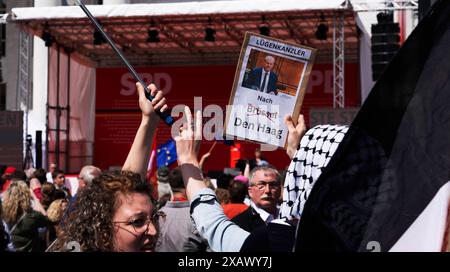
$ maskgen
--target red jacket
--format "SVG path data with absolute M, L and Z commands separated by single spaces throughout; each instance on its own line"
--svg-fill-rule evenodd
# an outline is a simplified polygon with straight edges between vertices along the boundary
M 242 203 L 231 203 L 227 204 L 224 204 L 222 205 L 225 215 L 230 219 L 238 215 L 247 209 L 248 207 L 246 204 Z

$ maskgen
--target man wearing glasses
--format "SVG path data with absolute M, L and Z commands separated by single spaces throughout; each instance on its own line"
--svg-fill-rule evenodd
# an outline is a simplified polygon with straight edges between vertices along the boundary
M 250 174 L 250 181 L 248 191 L 251 200 L 249 208 L 231 220 L 246 231 L 251 232 L 259 226 L 267 224 L 278 217 L 278 209 L 277 205 L 281 192 L 281 178 L 279 173 L 273 166 L 259 166 L 254 168 Z

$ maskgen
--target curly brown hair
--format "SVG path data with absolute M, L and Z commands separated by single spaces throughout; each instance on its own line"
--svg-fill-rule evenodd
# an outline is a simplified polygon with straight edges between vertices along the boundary
M 65 203 L 67 206 L 67 200 L 63 199 L 58 199 L 52 202 L 47 210 L 47 216 L 50 222 L 57 224 L 61 221 L 66 208 L 65 207 Z
M 47 210 L 50 205 L 55 199 L 55 193 L 56 189 L 53 183 L 46 182 L 42 184 L 41 188 L 41 192 L 42 196 L 41 203 L 45 210 Z
M 32 210 L 31 201 L 31 196 L 29 188 L 24 181 L 13 181 L 10 186 L 6 191 L 3 196 L 3 206 L 2 217 L 7 224 L 11 226 L 15 224 L 23 214 Z
M 79 242 L 82 251 L 114 251 L 114 229 L 112 221 L 115 213 L 121 204 L 118 196 L 121 194 L 138 193 L 142 193 L 146 194 L 154 201 L 151 195 L 151 188 L 148 183 L 142 180 L 139 174 L 134 173 L 127 171 L 109 171 L 103 173 L 92 181 L 92 185 L 84 188 L 79 194 L 75 203 L 74 210 L 63 222 L 63 235 L 58 244 L 58 249 L 64 249 L 63 245 L 72 241 Z

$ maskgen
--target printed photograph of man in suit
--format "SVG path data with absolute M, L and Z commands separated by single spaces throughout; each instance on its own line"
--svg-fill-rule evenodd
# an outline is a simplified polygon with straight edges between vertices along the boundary
M 278 96 L 277 85 L 278 79 L 278 75 L 272 71 L 275 63 L 275 59 L 273 56 L 267 55 L 264 59 L 263 67 L 253 68 L 255 69 L 251 70 L 246 81 L 243 84 L 243 86 L 252 89 L 260 91 L 266 93 L 270 93 Z

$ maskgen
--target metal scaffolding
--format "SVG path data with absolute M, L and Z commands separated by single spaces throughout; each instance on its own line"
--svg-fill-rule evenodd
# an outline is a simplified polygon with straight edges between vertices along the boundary
M 67 73 L 62 75 L 67 79 L 65 88 L 61 84 L 61 64 L 65 64 L 61 61 L 62 48 L 58 45 L 56 55 L 56 72 L 55 93 L 53 99 L 50 99 L 50 83 L 48 84 L 47 101 L 46 142 L 46 160 L 49 164 L 51 159 L 59 168 L 65 172 L 69 171 L 70 145 L 70 92 L 71 72 L 70 68 L 71 62 L 71 51 L 64 51 L 67 55 L 66 59 Z M 48 62 L 50 64 L 50 51 L 49 49 Z M 66 92 L 64 101 L 62 93 L 64 91 Z M 48 71 L 48 76 L 50 72 L 51 68 L 49 64 Z M 50 82 L 50 75 L 47 80 Z M 49 143 L 53 141 L 53 146 Z
M 333 100 L 333 108 L 345 108 L 345 39 L 344 35 L 345 29 L 345 16 L 344 11 L 339 11 L 334 14 L 333 23 Z M 347 0 L 342 7 L 343 9 L 350 8 L 355 12 L 397 11 L 404 10 L 418 10 L 418 0 L 373 0 L 369 1 L 365 0 Z
M 369 1 L 365 0 L 352 0 L 351 3 L 352 7 L 355 12 L 363 12 L 386 11 L 410 10 L 418 10 L 418 0 L 373 0 Z
M 345 108 L 345 53 L 345 41 L 344 37 L 345 19 L 344 12 L 338 12 L 334 14 L 333 23 L 333 108 Z
M 20 30 L 19 37 L 20 42 L 19 47 L 19 59 L 18 76 L 18 80 L 16 98 L 16 108 L 24 111 L 25 115 L 25 135 L 29 134 L 28 133 L 28 115 L 29 111 L 32 107 L 31 75 L 31 62 L 32 44 L 32 40 L 31 35 Z

